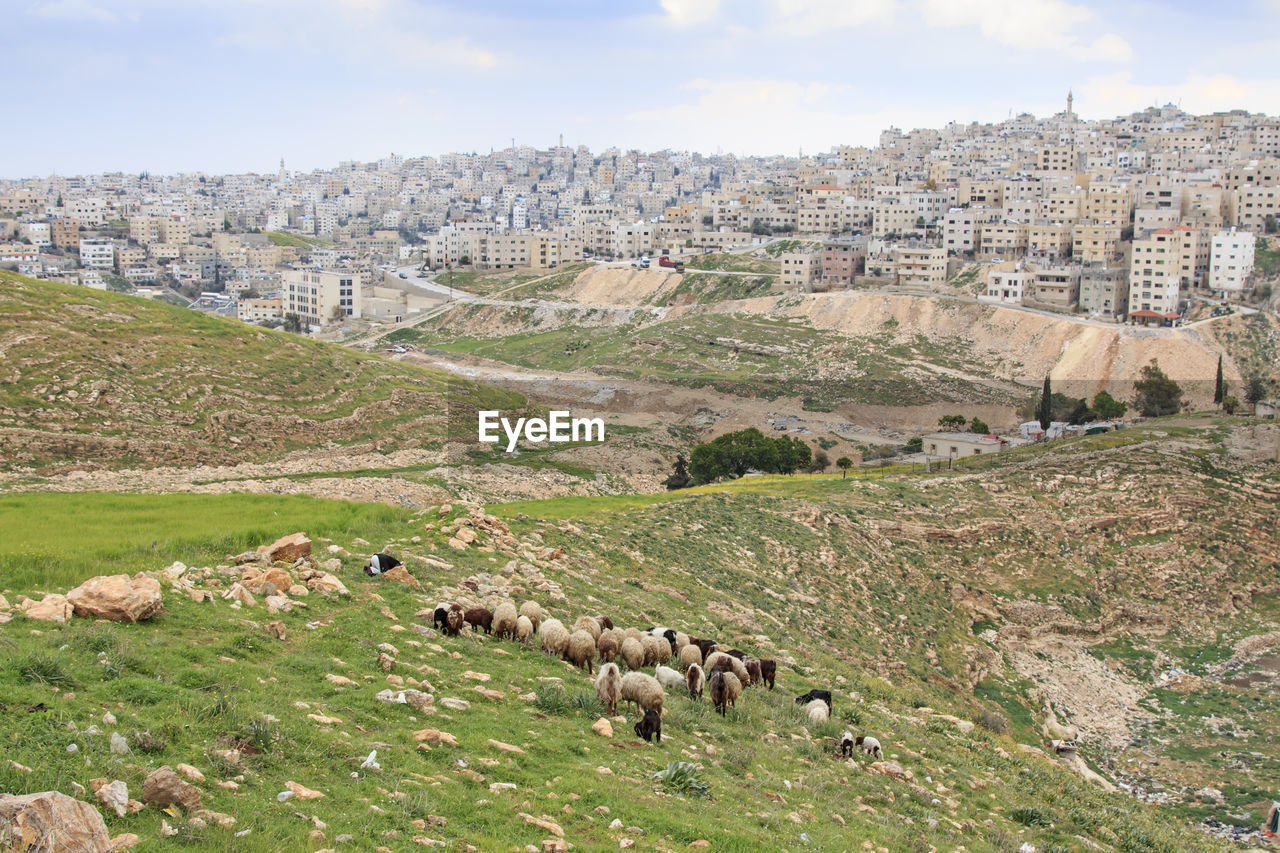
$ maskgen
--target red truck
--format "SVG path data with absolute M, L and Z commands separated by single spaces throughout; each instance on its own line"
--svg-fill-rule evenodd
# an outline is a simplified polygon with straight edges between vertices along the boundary
M 678 272 L 684 272 L 684 264 L 680 261 L 673 261 L 668 255 L 664 255 L 659 258 L 658 263 L 660 267 L 671 268 Z

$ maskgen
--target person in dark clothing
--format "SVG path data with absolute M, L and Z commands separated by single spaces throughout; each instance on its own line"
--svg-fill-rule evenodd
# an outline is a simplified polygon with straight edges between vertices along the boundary
M 377 553 L 370 558 L 370 564 L 364 569 L 369 576 L 377 576 L 398 566 L 402 565 L 401 561 L 388 554 L 382 553 Z

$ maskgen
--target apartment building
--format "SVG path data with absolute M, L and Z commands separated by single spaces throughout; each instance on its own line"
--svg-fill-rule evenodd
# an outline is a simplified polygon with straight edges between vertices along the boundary
M 1122 229 L 1120 225 L 1079 222 L 1072 228 L 1072 255 L 1076 262 L 1106 264 L 1117 260 L 1123 255 Z
M 1208 286 L 1214 293 L 1226 297 L 1237 296 L 1249 287 L 1255 261 L 1256 235 L 1250 232 L 1232 228 L 1216 234 L 1212 241 Z
M 1131 310 L 1166 314 L 1177 310 L 1182 283 L 1183 233 L 1172 229 L 1158 229 L 1141 239 L 1134 241 L 1129 270 L 1129 303 Z
M 272 297 L 270 298 L 258 298 L 240 299 L 237 303 L 237 318 L 247 323 L 261 323 L 283 320 L 283 303 L 281 297 Z
M 1081 269 L 1077 264 L 1070 266 L 1048 266 L 1036 268 L 1033 272 L 1024 295 L 1024 304 L 1063 312 L 1070 311 L 1079 303 L 1080 291 Z
M 1029 227 L 1026 223 L 1003 222 L 982 225 L 977 255 L 982 258 L 994 258 L 1007 259 L 1024 257 L 1027 251 L 1029 235 Z
M 283 277 L 283 313 L 297 315 L 304 327 L 316 329 L 346 317 L 361 317 L 361 274 L 351 271 L 326 271 L 312 270 L 288 270 Z
M 72 217 L 63 217 L 51 220 L 51 241 L 56 248 L 63 250 L 79 252 L 80 228 L 79 221 Z
M 866 248 L 864 243 L 857 243 L 829 241 L 823 244 L 820 281 L 829 288 L 839 286 L 847 286 L 853 283 L 856 276 L 860 274 L 864 268 L 866 256 Z
M 85 238 L 80 240 L 79 247 L 80 264 L 83 268 L 101 270 L 112 270 L 114 266 L 114 246 L 111 240 L 107 238 Z
M 1081 271 L 1079 304 L 1082 311 L 1092 315 L 1112 319 L 1120 318 L 1128 312 L 1129 289 L 1127 268 L 1123 266 L 1107 266 L 1103 264 L 1085 264 Z
M 946 250 L 940 247 L 899 247 L 897 251 L 896 273 L 899 285 L 906 286 L 933 287 L 946 283 Z
M 978 298 L 985 302 L 1022 305 L 1031 273 L 1020 262 L 1004 261 L 989 265 L 987 270 L 986 289 Z
M 814 250 L 783 252 L 780 257 L 781 271 L 779 282 L 783 288 L 792 288 L 807 292 L 813 291 L 815 284 L 821 279 L 822 265 L 822 255 Z

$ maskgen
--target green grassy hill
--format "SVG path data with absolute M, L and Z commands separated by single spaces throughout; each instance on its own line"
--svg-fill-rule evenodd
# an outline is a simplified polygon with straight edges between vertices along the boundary
M 0 466 L 7 470 L 30 469 L 45 474 L 73 468 L 203 464 L 267 460 L 298 449 L 352 447 L 382 451 L 440 446 L 446 431 L 446 411 L 460 417 L 486 400 L 520 406 L 518 396 L 461 382 L 445 374 L 390 362 L 381 358 L 144 299 L 43 282 L 0 271 Z
M 0 790 L 68 790 L 95 777 L 122 778 L 136 798 L 146 773 L 163 764 L 191 763 L 204 772 L 204 807 L 236 817 L 235 833 L 150 809 L 107 821 L 113 832 L 138 832 L 146 849 L 310 850 L 324 846 L 518 850 L 550 836 L 530 819 L 555 823 L 575 849 L 687 850 L 700 839 L 717 851 L 861 849 L 1015 851 L 1024 843 L 1042 850 L 1196 851 L 1225 849 L 1191 825 L 1205 817 L 1257 824 L 1260 804 L 1279 795 L 1270 741 L 1280 732 L 1268 662 L 1241 652 L 1240 640 L 1276 632 L 1277 468 L 1252 452 L 1252 426 L 1236 421 L 1171 422 L 984 459 L 962 470 L 843 480 L 838 476 L 751 479 L 672 494 L 570 499 L 416 512 L 224 495 L 161 508 L 149 496 L 13 495 L 0 504 L 0 528 L 34 517 L 94 519 L 43 545 L 56 567 L 42 580 L 21 556 L 54 535 L 49 523 L 0 548 L 6 597 L 60 589 L 98 572 L 156 570 L 183 558 L 211 603 L 166 589 L 166 614 L 140 625 L 32 623 L 20 615 L 0 628 L 5 751 Z M 601 712 L 585 675 L 532 649 L 486 637 L 441 637 L 430 629 L 431 608 L 442 598 L 492 603 L 506 596 L 535 600 L 568 624 L 579 615 L 605 613 L 620 625 L 664 624 L 779 660 L 778 691 L 750 689 L 723 720 L 704 703 L 670 695 L 660 747 L 637 740 L 628 711 L 609 740 L 590 731 Z M 317 560 L 338 559 L 350 598 L 303 597 L 290 613 L 231 607 L 219 596 L 236 577 L 224 554 L 302 527 L 315 536 Z M 1086 782 L 1049 756 L 1042 707 L 1047 698 L 1062 722 L 1079 725 L 1083 761 L 1120 782 L 1169 797 L 1160 809 Z M 845 763 L 831 749 L 845 728 L 879 737 L 895 775 L 876 773 L 866 755 Z M 420 591 L 359 573 L 365 554 L 391 546 L 424 584 Z M 809 727 L 790 698 L 815 686 L 835 691 L 833 720 Z M 653 776 L 675 760 L 693 763 L 709 800 L 665 789 Z M 432 713 L 376 700 L 375 693 L 421 681 L 434 697 Z M 116 757 L 89 727 L 125 734 L 134 752 Z M 1131 725 L 1118 741 L 1094 719 L 1098 705 Z M 324 793 L 322 800 L 276 800 L 291 780 Z M 1177 687 L 1153 687 L 1153 676 L 1175 665 L 1189 674 Z M 470 526 L 478 537 L 463 551 L 448 544 L 457 528 Z M 1131 708 L 1109 704 L 1121 684 L 1134 691 Z M 1106 662 L 1110 676 L 1089 683 L 1089 660 Z M 277 641 L 262 626 L 279 618 L 288 635 Z M 380 771 L 358 766 L 376 748 Z M 1197 792 L 1208 785 L 1221 791 L 1221 803 Z M 160 839 L 162 819 L 179 834 Z

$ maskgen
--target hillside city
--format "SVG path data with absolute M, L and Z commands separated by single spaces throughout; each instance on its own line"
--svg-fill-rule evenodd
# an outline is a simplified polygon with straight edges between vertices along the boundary
M 281 166 L 272 174 L 104 174 L 0 180 L 0 266 L 39 278 L 150 296 L 263 324 L 310 331 L 356 322 L 399 321 L 440 303 L 447 293 L 427 270 L 549 270 L 585 260 L 650 267 L 650 256 L 681 257 L 773 245 L 778 288 L 809 292 L 871 285 L 926 291 L 967 279 L 980 300 L 1130 323 L 1178 325 L 1196 296 L 1235 302 L 1255 298 L 1255 270 L 1272 264 L 1280 178 L 1280 118 L 1239 110 L 1192 116 L 1171 104 L 1108 120 L 1081 120 L 1068 93 L 1065 110 L 1044 118 L 1022 113 L 999 123 L 883 131 L 875 148 L 839 146 L 822 154 L 764 157 L 665 151 L 516 146 L 489 153 L 387 158 L 301 174 Z

